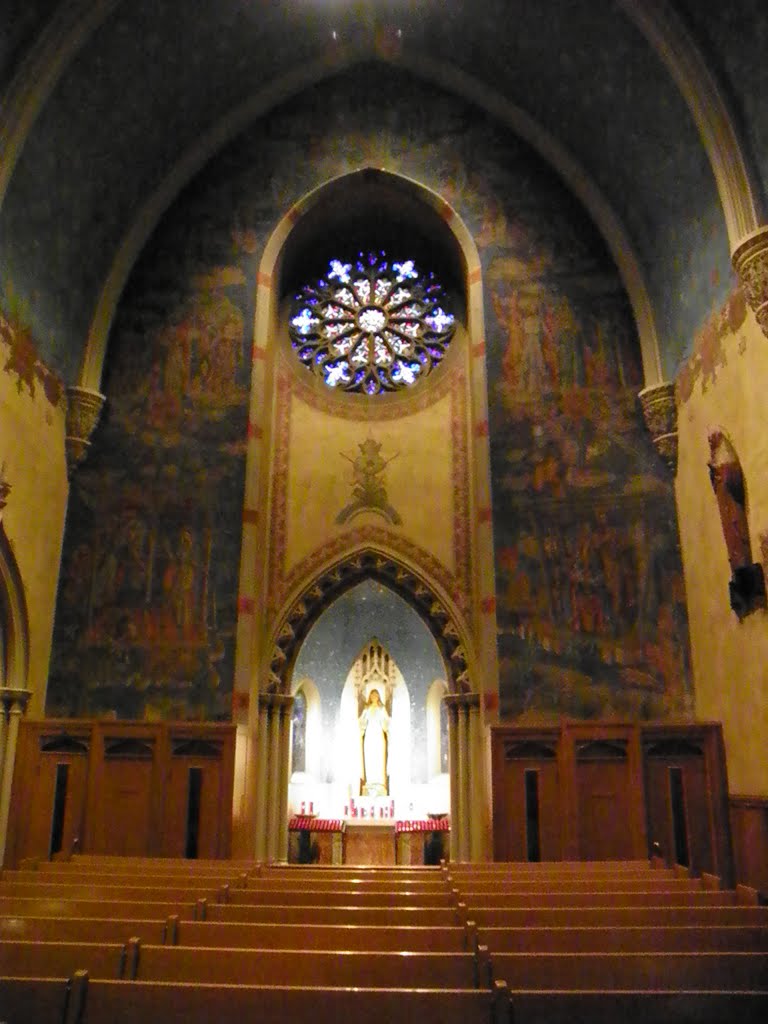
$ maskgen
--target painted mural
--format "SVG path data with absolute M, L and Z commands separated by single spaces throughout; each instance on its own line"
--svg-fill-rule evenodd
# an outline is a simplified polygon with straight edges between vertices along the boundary
M 652 716 L 688 710 L 690 702 L 687 629 L 671 479 L 645 432 L 636 395 L 641 386 L 637 339 L 615 269 L 594 229 L 554 175 L 518 139 L 473 107 L 393 70 L 384 107 L 375 65 L 346 72 L 282 106 L 225 149 L 178 200 L 145 253 L 124 300 L 111 340 L 108 414 L 88 464 L 75 483 L 65 551 L 49 711 L 113 710 L 122 715 L 165 714 L 224 716 L 231 690 L 251 338 L 257 264 L 271 230 L 295 201 L 330 178 L 372 165 L 416 179 L 455 207 L 480 248 L 484 274 L 502 711 L 506 716 L 629 714 Z
M 233 667 L 240 510 L 242 506 L 245 422 L 248 382 L 241 275 L 215 272 L 192 277 L 189 293 L 176 292 L 176 305 L 166 309 L 156 323 L 141 299 L 139 306 L 147 315 L 146 334 L 138 334 L 127 317 L 118 325 L 112 354 L 108 417 L 88 462 L 76 478 L 72 492 L 55 636 L 55 659 L 48 700 L 48 714 L 90 714 L 112 712 L 120 717 L 229 718 Z

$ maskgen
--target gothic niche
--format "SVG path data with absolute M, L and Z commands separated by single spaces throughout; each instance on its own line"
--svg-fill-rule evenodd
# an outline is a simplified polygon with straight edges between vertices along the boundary
M 398 768 L 407 757 L 409 724 L 407 688 L 395 663 L 385 648 L 375 637 L 361 651 L 352 668 L 347 684 L 354 695 L 359 736 L 359 796 L 377 798 L 393 795 L 398 786 L 393 785 L 398 776 Z
M 737 453 L 721 429 L 714 429 L 709 434 L 710 459 L 708 465 L 711 483 L 717 500 L 731 573 L 729 587 L 731 607 L 740 620 L 756 609 L 766 606 L 766 595 L 763 569 L 759 563 L 753 563 L 747 516 L 747 504 L 745 480 Z

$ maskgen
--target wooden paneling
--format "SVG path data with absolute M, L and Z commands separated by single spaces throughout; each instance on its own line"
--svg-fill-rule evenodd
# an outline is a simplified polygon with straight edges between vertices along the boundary
M 759 889 L 768 897 L 768 797 L 755 797 L 736 795 L 730 797 L 730 815 L 733 837 L 736 881 Z
M 67 720 L 22 721 L 13 789 L 13 818 L 16 825 L 11 837 L 11 864 L 26 858 L 46 859 L 52 854 L 51 845 L 57 771 L 60 765 L 67 765 L 65 802 L 57 834 L 61 837 L 60 854 L 67 855 L 73 851 L 136 856 L 195 856 L 202 859 L 228 857 L 230 850 L 235 727 L 215 724 L 155 723 Z M 198 772 L 197 813 L 189 815 L 190 768 Z M 191 823 L 195 826 L 192 844 L 188 832 Z
M 693 873 L 710 872 L 732 884 L 732 861 L 727 806 L 727 786 L 721 730 L 717 722 L 675 726 L 665 723 L 578 722 L 565 720 L 558 726 L 540 728 L 503 726 L 492 729 L 493 808 L 494 859 L 524 861 L 535 858 L 527 838 L 525 771 L 537 772 L 540 860 L 599 860 L 648 858 L 653 842 L 659 842 L 662 856 L 673 864 L 680 846 L 676 845 L 670 772 L 675 771 L 676 806 L 682 807 L 682 824 L 687 861 Z

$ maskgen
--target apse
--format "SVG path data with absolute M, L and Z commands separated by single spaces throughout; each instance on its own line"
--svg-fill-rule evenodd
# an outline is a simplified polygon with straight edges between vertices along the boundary
M 290 688 L 295 700 L 292 724 L 289 812 L 370 823 L 449 812 L 446 718 L 441 698 L 447 690 L 445 668 L 436 644 L 424 621 L 408 603 L 382 583 L 369 578 L 334 601 L 318 618 L 297 655 Z

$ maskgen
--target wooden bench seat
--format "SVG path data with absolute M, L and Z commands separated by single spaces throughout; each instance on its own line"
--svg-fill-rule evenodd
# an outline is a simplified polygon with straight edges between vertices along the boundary
M 194 921 L 198 904 L 194 902 L 181 902 L 157 900 L 107 902 L 101 899 L 38 898 L 26 897 L 5 897 L 0 895 L 0 917 L 16 916 L 23 917 L 76 917 L 99 918 L 134 918 L 164 920 L 174 913 L 184 918 Z
M 640 990 L 646 988 L 654 990 L 714 990 L 723 989 L 768 990 L 768 958 L 762 953 L 739 952 L 565 953 L 494 953 L 491 958 L 494 976 L 507 982 L 510 989 L 565 990 Z
M 616 907 L 647 906 L 728 906 L 736 904 L 736 894 L 732 891 L 687 890 L 671 892 L 659 891 L 622 891 L 616 890 L 608 892 L 576 891 L 564 888 L 560 890 L 517 892 L 480 893 L 461 891 L 459 898 L 472 912 L 476 908 L 491 908 L 502 910 L 526 907 L 557 907 L 588 908 L 603 905 Z
M 0 941 L 38 941 L 123 943 L 133 936 L 138 936 L 146 943 L 163 944 L 168 940 L 167 920 L 158 919 L 123 919 L 60 917 L 15 917 L 0 917 Z
M 550 992 L 516 990 L 510 992 L 515 1024 L 763 1024 L 768 1018 L 768 994 L 761 992 L 748 991 L 696 992 L 634 991 Z
M 227 884 L 231 886 L 245 886 L 249 874 L 222 871 L 201 875 L 183 874 L 179 872 L 134 871 L 127 870 L 116 872 L 80 869 L 75 871 L 19 869 L 21 870 L 3 870 L 0 876 L 0 890 L 9 883 L 78 885 L 123 886 L 133 887 L 139 884 L 143 887 L 169 886 L 202 889 L 215 889 Z
M 9 1024 L 106 1024 L 218 1024 L 242 1024 L 253 1021 L 261 1024 L 315 1024 L 319 1021 L 363 1021 L 367 1024 L 389 1024 L 399 1020 L 430 1024 L 511 1024 L 510 1001 L 505 986 L 497 982 L 492 989 L 413 989 L 307 988 L 268 986 L 193 984 L 160 982 L 89 980 L 81 975 L 76 977 L 64 1016 L 66 983 L 50 979 L 0 979 L 0 1001 Z
M 676 952 L 717 951 L 768 952 L 768 926 L 718 925 L 708 927 L 691 925 L 673 926 L 648 925 L 616 927 L 499 927 L 479 929 L 479 939 L 492 952 L 532 953 L 547 952 Z
M 606 906 L 579 907 L 577 918 L 579 925 L 604 927 L 662 925 L 698 925 L 708 927 L 715 925 L 766 925 L 768 921 L 768 907 L 731 905 L 727 906 L 681 906 L 673 905 L 653 906 Z M 481 928 L 498 927 L 568 926 L 574 923 L 574 908 L 569 906 L 551 907 L 534 906 L 524 907 L 488 907 L 475 905 L 471 908 L 461 908 L 465 921 L 468 916 Z
M 74 942 L 4 941 L 0 944 L 0 977 L 39 977 L 68 978 L 81 968 L 87 970 L 91 978 L 107 978 L 118 979 L 123 977 L 127 953 L 127 944 L 87 943 Z
M 112 902 L 144 901 L 161 899 L 166 902 L 173 901 L 188 903 L 200 898 L 218 899 L 224 887 L 207 884 L 200 884 L 191 886 L 170 884 L 144 885 L 137 884 L 127 885 L 93 884 L 89 882 L 74 881 L 70 883 L 58 882 L 53 883 L 33 882 L 0 881 L 0 898 L 13 897 L 47 899 L 96 899 Z
M 669 869 L 655 867 L 649 860 L 589 860 L 587 861 L 510 861 L 464 862 L 460 861 L 444 862 L 440 866 L 454 874 L 471 874 L 514 872 L 526 871 L 535 874 L 539 874 L 548 872 L 586 874 L 594 872 L 615 873 L 620 874 L 628 872 L 643 871 L 657 872 Z
M 490 987 L 490 974 L 486 949 L 482 955 L 468 952 L 381 952 L 341 950 L 326 951 L 306 950 L 219 948 L 187 946 L 146 946 L 141 944 L 134 973 L 129 956 L 125 977 L 148 981 L 172 981 L 223 984 L 237 984 L 246 980 L 253 985 L 285 985 L 321 987 L 350 986 L 372 988 L 465 988 Z
M 384 951 L 407 951 L 460 952 L 468 949 L 467 929 L 459 926 L 445 926 L 438 928 L 413 926 L 347 925 L 225 922 L 208 921 L 180 921 L 174 934 L 175 942 L 182 946 L 240 947 L 281 949 L 352 950 L 368 950 L 372 953 Z M 138 929 L 130 934 L 140 935 L 142 940 L 157 944 L 157 940 L 145 939 L 143 932 Z
M 488 881 L 472 880 L 453 885 L 462 895 L 463 900 L 473 896 L 508 894 L 542 891 L 558 891 L 599 893 L 644 891 L 668 893 L 709 891 L 704 889 L 699 879 L 665 877 L 658 878 L 634 878 L 608 879 L 604 878 L 567 880 L 560 878 L 549 880 L 538 878 L 527 880 L 510 879 L 506 878 Z
M 272 904 L 279 901 L 283 905 L 309 904 L 319 906 L 353 905 L 358 906 L 415 906 L 427 908 L 449 907 L 456 904 L 451 891 L 426 892 L 407 890 L 385 890 L 377 891 L 341 889 L 271 888 L 266 889 L 250 886 L 245 889 L 230 889 L 225 902 L 235 905 L 254 905 Z
M 375 907 L 332 905 L 328 904 L 317 906 L 267 904 L 253 905 L 229 903 L 225 904 L 211 903 L 199 907 L 196 920 L 287 923 L 300 924 L 344 924 L 388 926 L 395 925 L 415 925 L 434 928 L 463 924 L 464 920 L 457 909 L 442 907 L 373 906 Z

